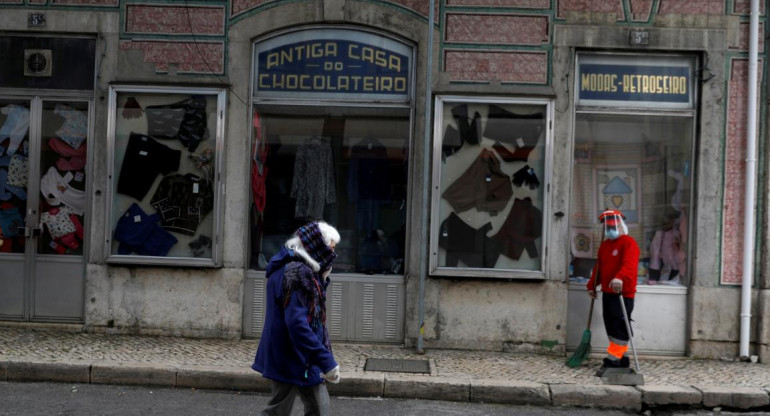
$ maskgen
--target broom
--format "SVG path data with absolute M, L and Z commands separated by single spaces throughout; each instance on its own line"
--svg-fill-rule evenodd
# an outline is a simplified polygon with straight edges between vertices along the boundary
M 572 368 L 578 367 L 590 353 L 591 348 L 590 344 L 591 340 L 591 333 L 590 329 L 594 305 L 595 300 L 593 297 L 591 300 L 589 313 L 587 326 L 583 333 L 580 345 L 578 347 L 571 357 L 567 360 L 566 365 Z

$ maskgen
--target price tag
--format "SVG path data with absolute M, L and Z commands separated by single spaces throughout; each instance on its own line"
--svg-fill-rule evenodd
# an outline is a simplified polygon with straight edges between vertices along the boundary
M 146 151 L 141 151 L 140 150 L 139 155 L 143 156 L 147 156 L 148 154 L 148 152 Z
M 199 194 L 199 184 L 197 183 L 193 183 L 193 193 L 197 194 L 198 192 Z
M 520 146 L 520 148 L 525 146 L 525 143 L 521 137 L 520 137 L 516 139 L 516 143 L 519 148 Z
M 134 218 L 133 217 L 135 223 L 137 223 L 141 222 L 141 215 L 135 215 Z
M 84 179 L 84 175 L 83 172 L 77 171 L 79 172 L 76 172 L 74 179 L 76 182 L 80 182 Z

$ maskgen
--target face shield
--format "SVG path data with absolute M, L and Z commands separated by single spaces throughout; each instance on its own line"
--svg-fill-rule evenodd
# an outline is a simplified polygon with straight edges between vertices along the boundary
M 607 210 L 600 215 L 599 219 L 603 226 L 604 237 L 608 239 L 614 240 L 623 235 L 628 235 L 628 230 L 624 220 L 624 216 L 620 211 L 612 210 Z

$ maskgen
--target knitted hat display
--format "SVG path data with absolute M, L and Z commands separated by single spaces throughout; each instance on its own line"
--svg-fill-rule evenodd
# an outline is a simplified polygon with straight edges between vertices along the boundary
M 318 222 L 314 221 L 301 227 L 296 231 L 295 235 L 299 237 L 303 246 L 311 258 L 319 263 L 321 271 L 328 270 L 337 255 L 325 242 L 321 231 L 319 227 Z

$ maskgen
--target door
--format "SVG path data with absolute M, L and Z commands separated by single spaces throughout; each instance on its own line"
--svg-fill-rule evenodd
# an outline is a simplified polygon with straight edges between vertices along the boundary
M 0 320 L 59 322 L 80 322 L 83 318 L 84 283 L 85 279 L 84 241 L 87 212 L 87 153 L 90 124 L 91 103 L 89 99 L 67 98 L 34 97 L 0 97 Z

